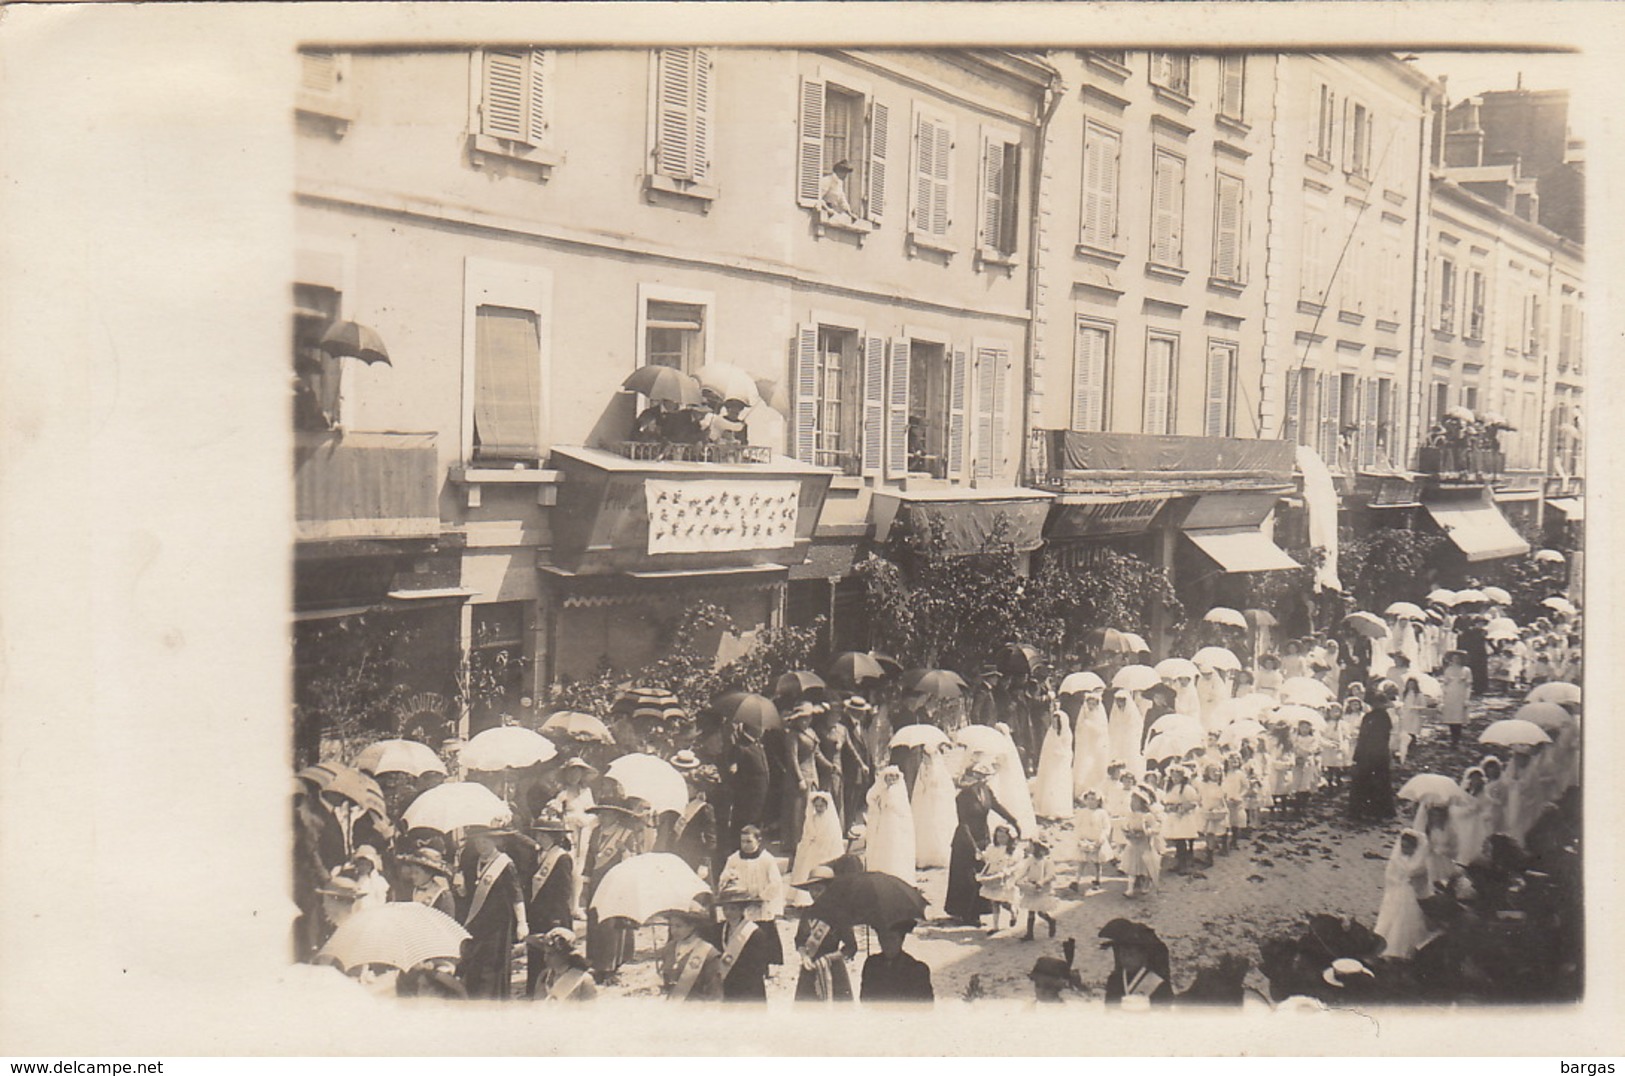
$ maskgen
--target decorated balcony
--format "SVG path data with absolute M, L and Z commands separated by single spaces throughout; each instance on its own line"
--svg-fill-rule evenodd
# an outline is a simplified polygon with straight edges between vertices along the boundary
M 1505 473 L 1505 453 L 1499 450 L 1465 447 L 1439 446 L 1425 446 L 1418 449 L 1416 471 L 1439 481 L 1462 482 L 1489 482 L 1497 480 Z
M 1132 487 L 1139 491 L 1256 488 L 1273 488 L 1291 484 L 1295 447 L 1287 441 L 1040 429 L 1033 434 L 1033 486 L 1057 493 L 1113 491 Z
M 332 432 L 296 434 L 295 459 L 296 538 L 305 541 L 436 537 L 440 532 L 437 437 L 428 433 Z

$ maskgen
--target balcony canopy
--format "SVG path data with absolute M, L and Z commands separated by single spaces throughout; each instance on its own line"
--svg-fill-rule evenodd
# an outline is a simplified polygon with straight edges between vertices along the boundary
M 1477 497 L 1423 503 L 1429 514 L 1470 563 L 1527 554 L 1531 548 L 1513 528 L 1486 494 Z
M 438 458 L 434 433 L 335 432 L 297 435 L 295 445 L 296 538 L 305 541 L 434 537 L 440 533 Z
M 1292 484 L 1294 445 L 1285 441 L 1233 438 L 1135 434 L 1061 430 L 1039 431 L 1039 446 L 1046 463 L 1040 467 L 1046 488 L 1062 490 L 1134 486 L 1140 489 L 1283 487 Z
M 1025 554 L 1042 545 L 1042 531 L 1053 497 L 1047 492 L 1019 487 L 992 489 L 949 487 L 910 491 L 876 490 L 872 502 L 876 542 L 886 542 L 894 525 L 902 524 L 918 534 L 935 525 L 940 527 L 948 555 L 966 555 L 987 552 L 999 544 Z

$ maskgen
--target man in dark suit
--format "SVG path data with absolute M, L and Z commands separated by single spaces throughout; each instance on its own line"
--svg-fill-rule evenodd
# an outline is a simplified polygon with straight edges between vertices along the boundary
M 910 918 L 878 932 L 880 952 L 870 955 L 865 961 L 861 976 L 860 999 L 865 1002 L 934 1002 L 934 995 L 929 967 L 903 950 L 903 941 L 917 923 Z
M 722 858 L 738 850 L 737 833 L 746 826 L 765 828 L 767 821 L 767 798 L 771 772 L 768 754 L 761 738 L 752 727 L 743 724 L 734 726 L 733 740 L 724 763 L 723 779 L 727 787 L 726 798 L 730 808 L 726 831 L 730 838 L 717 851 Z

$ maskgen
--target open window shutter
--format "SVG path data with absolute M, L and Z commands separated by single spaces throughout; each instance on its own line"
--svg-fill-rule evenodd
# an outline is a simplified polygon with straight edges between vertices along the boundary
M 995 382 L 999 365 L 996 354 L 992 349 L 979 347 L 976 351 L 977 383 L 975 450 L 975 477 L 979 479 L 991 479 L 993 472 L 994 413 L 995 403 Z
M 968 392 L 969 356 L 963 348 L 952 350 L 950 377 L 950 411 L 948 437 L 948 472 L 950 478 L 961 479 L 965 477 L 964 464 L 967 447 L 966 405 Z
M 697 50 L 689 48 L 664 48 L 657 51 L 656 126 L 656 168 L 659 173 L 676 178 L 689 179 L 694 175 L 693 144 L 694 137 L 693 106 L 694 70 L 697 60 Z
M 932 209 L 934 202 L 934 185 L 936 141 L 934 125 L 925 116 L 917 116 L 915 135 L 915 165 L 914 202 L 912 207 L 913 227 L 915 231 L 928 232 L 930 228 Z
M 486 50 L 484 63 L 481 111 L 481 132 L 492 137 L 520 140 L 525 136 L 524 112 L 527 57 L 523 51 Z
M 1221 174 L 1217 177 L 1216 194 L 1217 201 L 1214 270 L 1214 276 L 1220 280 L 1239 281 L 1240 219 L 1242 184 L 1238 178 Z
M 1323 375 L 1322 380 L 1324 456 L 1329 465 L 1336 466 L 1338 461 L 1339 427 L 1341 412 L 1341 376 L 1335 372 Z
M 1012 366 L 1012 354 L 1008 346 L 1002 346 L 993 352 L 993 365 L 994 373 L 993 396 L 992 437 L 989 455 L 992 475 L 996 480 L 1004 476 L 1008 421 L 1008 389 Z
M 1099 182 L 1100 240 L 1107 245 L 1115 245 L 1117 240 L 1119 211 L 1118 207 L 1121 147 L 1121 138 L 1117 133 L 1099 132 Z
M 1000 252 L 1011 256 L 1018 250 L 1021 168 L 1021 147 L 1014 143 L 1005 143 L 1002 148 L 1003 156 L 1003 218 L 1000 225 L 1001 239 Z
M 984 138 L 982 157 L 982 219 L 980 223 L 980 244 L 988 249 L 997 250 L 1002 248 L 1002 240 L 1004 164 L 1003 143 L 994 139 Z
M 806 207 L 818 207 L 820 200 L 820 190 L 823 173 L 825 83 L 821 80 L 802 78 L 800 86 L 800 102 L 799 143 L 797 163 L 797 203 Z
M 933 155 L 933 199 L 930 231 L 937 236 L 945 236 L 951 224 L 951 193 L 950 189 L 953 136 L 952 126 L 936 122 L 933 126 L 935 133 L 935 149 Z
M 710 177 L 714 130 L 712 75 L 714 64 L 714 50 L 709 48 L 693 49 L 691 155 L 691 175 L 694 180 L 703 182 Z
M 1180 252 L 1180 216 L 1183 194 L 1182 164 L 1178 158 L 1158 153 L 1154 160 L 1154 185 L 1153 260 L 1161 264 L 1175 266 L 1179 264 Z
M 887 391 L 887 435 L 885 472 L 887 477 L 901 477 L 907 474 L 908 462 L 907 430 L 909 403 L 910 348 L 907 337 L 890 341 L 890 365 Z
M 1286 379 L 1286 388 L 1282 424 L 1282 439 L 1295 444 L 1299 442 L 1299 418 L 1301 370 L 1289 370 Z
M 1103 133 L 1092 127 L 1086 127 L 1083 159 L 1082 194 L 1080 242 L 1093 245 L 1104 245 L 1102 206 Z
M 876 475 L 882 470 L 884 453 L 886 356 L 884 339 L 877 336 L 866 336 L 864 343 L 864 376 L 862 470 L 865 475 Z
M 306 51 L 300 53 L 301 67 L 301 86 L 303 90 L 319 95 L 330 95 L 337 92 L 341 76 L 339 55 L 335 53 L 322 51 Z
M 871 101 L 869 113 L 869 160 L 867 202 L 867 221 L 878 226 L 883 220 L 885 209 L 885 196 L 889 138 L 889 108 L 878 101 Z
M 797 329 L 794 378 L 795 388 L 794 411 L 794 441 L 796 458 L 805 463 L 814 463 L 815 438 L 817 421 L 817 354 L 818 334 L 816 325 L 799 325 Z
M 1222 437 L 1227 435 L 1225 418 L 1228 392 L 1229 352 L 1225 348 L 1210 344 L 1207 356 L 1205 416 L 1204 421 L 1204 435 L 1210 437 Z
M 1377 434 L 1380 413 L 1379 392 L 1380 388 L 1379 379 L 1369 378 L 1366 383 L 1365 396 L 1365 410 L 1362 429 L 1363 461 L 1368 468 L 1377 464 Z
M 553 54 L 546 50 L 529 50 L 529 76 L 527 88 L 527 107 L 526 126 L 527 140 L 533 145 L 539 146 L 548 144 L 551 121 L 551 106 Z

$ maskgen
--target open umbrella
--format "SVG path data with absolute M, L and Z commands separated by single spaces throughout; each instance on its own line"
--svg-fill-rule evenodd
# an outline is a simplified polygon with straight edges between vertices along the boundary
M 1162 681 L 1154 668 L 1144 665 L 1128 665 L 1118 670 L 1113 676 L 1112 687 L 1121 691 L 1146 691 Z
M 482 784 L 464 781 L 444 783 L 427 790 L 416 797 L 403 813 L 407 829 L 425 828 L 448 833 L 454 830 L 477 825 L 505 825 L 512 820 L 512 811 L 508 804 Z
M 1509 605 L 1512 600 L 1510 593 L 1503 588 L 1492 586 L 1484 586 L 1482 591 L 1489 601 L 1498 605 Z
M 990 755 L 1001 756 L 1011 747 L 1011 741 L 1004 733 L 991 726 L 972 724 L 961 728 L 954 733 L 953 740 L 973 752 L 984 752 Z M 908 728 L 921 726 L 909 726 L 899 732 L 906 732 Z
M 758 694 L 748 693 L 728 693 L 718 698 L 715 707 L 726 719 L 740 725 L 746 725 L 760 732 L 783 727 L 782 717 L 772 700 Z
M 1412 620 L 1422 620 L 1426 618 L 1425 612 L 1418 606 L 1411 602 L 1397 601 L 1390 604 L 1384 611 L 1384 616 Z
M 1319 711 L 1303 705 L 1284 705 L 1277 709 L 1271 716 L 1272 721 L 1295 726 L 1298 722 L 1306 722 L 1312 725 L 1317 732 L 1325 730 L 1325 718 Z
M 938 727 L 925 723 L 916 723 L 899 728 L 892 737 L 889 746 L 893 748 L 900 747 L 940 747 L 950 743 L 948 736 Z
M 357 769 L 371 774 L 388 773 L 404 773 L 416 777 L 428 772 L 447 773 L 446 765 L 431 748 L 419 742 L 401 739 L 386 739 L 374 743 L 366 747 L 356 756 L 354 764 Z
M 1199 649 L 1190 659 L 1196 666 L 1226 671 L 1239 671 L 1242 666 L 1240 661 L 1232 651 L 1222 647 L 1209 646 Z
M 1396 792 L 1399 798 L 1412 801 L 1425 806 L 1442 806 L 1465 800 L 1467 795 L 1457 782 L 1444 775 L 1433 773 L 1420 773 L 1411 778 Z
M 1454 606 L 1458 601 L 1456 592 L 1445 588 L 1436 588 L 1427 595 L 1426 599 L 1429 603 L 1447 606 Z
M 1214 705 L 1211 717 L 1213 725 L 1222 727 L 1240 720 L 1256 719 L 1263 709 L 1256 704 L 1248 702 L 1249 697 L 1221 699 Z
M 1514 718 L 1498 720 L 1486 727 L 1480 735 L 1479 742 L 1504 746 L 1526 746 L 1551 742 L 1550 736 L 1539 726 L 1529 721 Z
M 581 712 L 561 711 L 548 716 L 539 729 L 545 733 L 556 733 L 577 741 L 613 744 L 614 740 L 609 730 L 600 719 L 593 715 Z
M 1144 755 L 1148 760 L 1157 761 L 1180 757 L 1203 745 L 1205 740 L 1202 734 L 1176 730 L 1172 732 L 1152 736 L 1146 745 Z
M 1430 674 L 1412 671 L 1406 678 L 1416 681 L 1419 689 L 1424 697 L 1435 702 L 1442 700 L 1443 696 L 1442 684 L 1437 678 Z M 1402 689 L 1405 685 L 1399 685 Z
M 1235 700 L 1245 705 L 1251 711 L 1250 716 L 1256 717 L 1267 711 L 1274 711 L 1282 701 L 1275 696 L 1260 692 L 1252 692 Z
M 1227 724 L 1220 732 L 1220 743 L 1226 746 L 1235 746 L 1245 740 L 1249 740 L 1264 734 L 1267 727 L 1255 719 L 1243 718 Z
M 377 363 L 392 365 L 387 350 L 378 333 L 369 327 L 352 321 L 338 321 L 327 328 L 317 345 L 323 353 L 336 358 L 351 357 L 356 358 L 369 365 Z
M 612 705 L 612 712 L 628 713 L 635 719 L 656 722 L 676 721 L 685 718 L 687 714 L 679 699 L 668 689 L 658 686 L 639 686 L 623 689 Z
M 1277 617 L 1267 610 L 1251 608 L 1243 611 L 1244 619 L 1255 629 L 1278 626 L 1279 622 Z
M 1560 596 L 1553 596 L 1542 600 L 1541 605 L 1565 616 L 1571 616 L 1575 614 L 1577 608 L 1567 599 Z
M 1536 702 L 1524 703 L 1514 714 L 1514 720 L 1524 720 L 1536 725 L 1549 733 L 1564 728 L 1573 727 L 1575 718 L 1562 706 L 1554 702 Z
M 1469 588 L 1456 592 L 1456 601 L 1457 605 L 1466 604 L 1488 604 L 1489 600 L 1487 596 L 1482 590 L 1475 588 Z
M 1172 657 L 1159 662 L 1154 668 L 1158 677 L 1164 680 L 1182 678 L 1196 678 L 1200 674 L 1198 669 L 1194 663 L 1184 658 Z
M 1107 627 L 1092 630 L 1086 637 L 1086 646 L 1095 653 L 1137 653 L 1136 641 L 1138 637 L 1115 628 Z
M 381 789 L 374 778 L 356 768 L 333 762 L 318 763 L 299 772 L 298 776 L 315 782 L 324 796 L 341 797 L 381 816 L 387 816 L 387 811 Z
M 901 922 L 925 919 L 927 900 L 918 889 L 890 874 L 872 871 L 837 876 L 802 914 L 806 917 L 816 919 L 836 927 L 867 925 L 883 931 Z
M 783 674 L 778 679 L 775 686 L 776 695 L 784 697 L 798 697 L 808 692 L 826 690 L 826 683 L 818 674 L 809 670 L 794 670 Z
M 766 406 L 789 418 L 791 414 L 791 402 L 787 391 L 782 384 L 772 379 L 760 378 L 755 380 L 758 397 Z
M 1579 685 L 1560 681 L 1550 681 L 1534 687 L 1526 696 L 1527 702 L 1549 702 L 1561 705 L 1579 704 L 1582 699 L 1582 691 Z
M 828 679 L 842 686 L 855 689 L 864 681 L 884 679 L 885 671 L 879 662 L 870 654 L 854 651 L 840 653 L 831 663 L 827 672 Z
M 1343 623 L 1358 633 L 1372 639 L 1385 638 L 1389 633 L 1388 625 L 1378 615 L 1365 611 L 1358 611 L 1343 617 Z
M 648 802 L 657 814 L 669 811 L 681 812 L 686 808 L 690 798 L 687 784 L 681 773 L 663 759 L 652 755 L 636 753 L 622 756 L 609 764 L 605 775 L 619 783 L 626 796 L 640 798 Z
M 531 730 L 518 726 L 504 726 L 486 730 L 472 737 L 462 749 L 460 759 L 465 769 L 487 771 L 526 767 L 548 761 L 557 755 L 557 748 L 550 740 Z
M 748 373 L 739 367 L 728 363 L 716 362 L 702 365 L 694 374 L 702 389 L 709 389 L 724 400 L 735 399 L 743 403 L 751 403 L 758 399 L 760 394 L 755 381 Z
M 356 911 L 341 924 L 320 951 L 319 956 L 334 959 L 347 971 L 362 965 L 379 964 L 406 970 L 430 959 L 459 959 L 462 943 L 471 936 L 455 919 L 432 907 L 415 901 L 394 901 Z
M 1473 410 L 1464 406 L 1459 405 L 1449 408 L 1445 413 L 1445 417 L 1455 419 L 1467 423 L 1475 422 L 1475 415 Z
M 634 391 L 656 401 L 670 401 L 682 406 L 699 405 L 702 401 L 700 385 L 695 378 L 674 367 L 659 365 L 647 365 L 636 370 L 622 382 L 623 389 Z
M 1224 607 L 1213 607 L 1204 614 L 1203 621 L 1243 629 L 1248 628 L 1248 622 L 1242 613 L 1232 608 Z
M 904 673 L 900 683 L 904 690 L 943 699 L 959 698 L 967 689 L 967 685 L 961 676 L 955 671 L 943 669 L 917 669 Z
M 1536 562 L 1543 563 L 1562 564 L 1566 562 L 1565 556 L 1559 551 L 1551 549 L 1541 549 L 1534 554 L 1533 558 Z
M 1002 671 L 1012 675 L 1030 675 L 1045 665 L 1046 661 L 1045 656 L 1037 648 L 1027 644 L 1010 643 L 1001 649 L 996 661 L 997 667 Z
M 1199 741 L 1205 736 L 1205 728 L 1200 718 L 1193 716 L 1175 713 L 1169 713 L 1158 717 L 1150 726 L 1151 735 L 1178 734 L 1187 734 L 1197 737 Z
M 1334 697 L 1333 690 L 1322 681 L 1308 677 L 1290 677 L 1284 681 L 1279 691 L 1279 699 L 1284 703 L 1308 706 L 1322 706 L 1332 701 Z
M 669 853 L 644 853 L 629 857 L 606 872 L 593 895 L 591 905 L 600 920 L 622 917 L 641 924 L 664 912 L 689 907 L 697 896 L 709 892 L 709 885 L 679 856 Z
M 1098 675 L 1090 671 L 1080 671 L 1068 674 L 1061 682 L 1057 690 L 1057 695 L 1063 695 L 1081 693 L 1092 691 L 1104 691 L 1106 686 Z
M 880 665 L 885 675 L 894 676 L 902 674 L 905 670 L 902 662 L 888 654 L 872 650 L 867 653 Z

